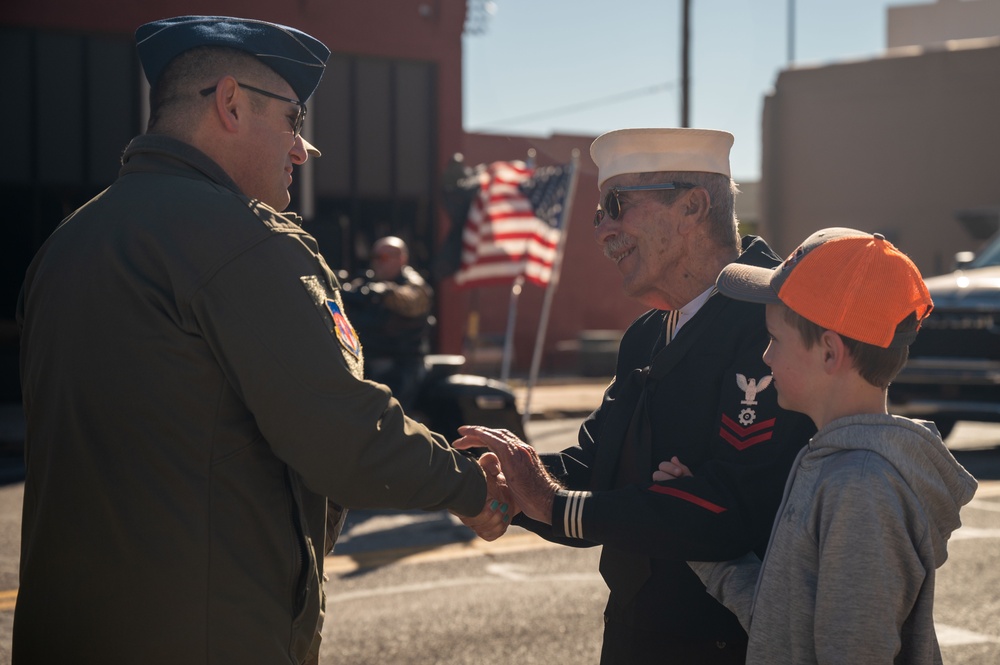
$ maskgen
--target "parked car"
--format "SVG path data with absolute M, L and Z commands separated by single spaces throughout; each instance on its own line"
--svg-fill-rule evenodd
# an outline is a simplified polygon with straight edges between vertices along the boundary
M 467 359 L 463 355 L 443 354 L 424 354 L 423 371 L 413 374 L 418 385 L 412 405 L 407 406 L 407 415 L 453 441 L 459 437 L 458 428 L 467 424 L 509 430 L 524 441 L 528 440 L 512 388 L 506 383 L 482 376 L 460 373 Z M 342 296 L 349 315 L 354 321 L 363 345 L 365 340 L 363 322 L 372 321 L 371 314 L 374 308 L 380 307 L 377 299 L 367 286 L 352 288 L 345 272 L 339 275 L 344 286 Z M 430 330 L 435 324 L 434 317 L 430 315 L 426 323 Z
M 943 436 L 947 437 L 958 420 L 1000 422 L 1000 234 L 998 234 L 977 257 L 965 251 L 956 256 L 957 269 L 952 273 L 926 279 L 935 308 L 924 323 L 911 349 L 908 363 L 889 389 L 890 412 L 934 421 Z

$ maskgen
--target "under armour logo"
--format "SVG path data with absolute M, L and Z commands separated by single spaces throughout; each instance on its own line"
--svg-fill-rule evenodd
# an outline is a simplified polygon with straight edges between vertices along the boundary
M 741 404 L 751 406 L 758 403 L 755 399 L 756 395 L 767 388 L 771 383 L 773 376 L 769 375 L 761 378 L 760 380 L 752 379 L 748 380 L 743 374 L 736 374 L 736 381 L 739 388 L 744 391 L 745 398 L 741 402 Z

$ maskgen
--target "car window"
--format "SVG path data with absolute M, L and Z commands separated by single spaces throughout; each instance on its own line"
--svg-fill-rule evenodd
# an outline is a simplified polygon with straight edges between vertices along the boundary
M 975 259 L 968 267 L 973 268 L 977 268 L 991 266 L 1000 266 L 1000 235 L 997 235 L 994 239 Z

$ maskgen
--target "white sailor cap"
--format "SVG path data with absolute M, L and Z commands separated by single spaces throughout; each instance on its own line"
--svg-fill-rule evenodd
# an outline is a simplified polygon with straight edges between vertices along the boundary
M 612 177 L 627 173 L 664 172 L 701 172 L 718 173 L 731 178 L 729 153 L 734 141 L 733 135 L 728 132 L 718 130 L 685 128 L 635 128 L 615 130 L 604 134 L 595 139 L 590 148 L 591 156 L 598 168 L 598 188 Z

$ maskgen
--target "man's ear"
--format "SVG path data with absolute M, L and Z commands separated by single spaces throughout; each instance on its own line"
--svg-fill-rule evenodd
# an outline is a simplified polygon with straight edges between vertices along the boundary
M 711 207 L 711 200 L 708 191 L 702 187 L 694 187 L 688 191 L 685 203 L 685 214 L 698 216 L 707 215 Z
M 683 233 L 686 228 L 694 228 L 694 224 L 707 217 L 711 206 L 711 202 L 710 197 L 706 189 L 702 187 L 694 187 L 694 188 L 684 191 L 678 204 L 682 206 L 682 210 L 684 215 L 679 231 Z
M 239 123 L 244 110 L 243 106 L 245 98 L 234 77 L 227 75 L 221 79 L 216 86 L 213 97 L 215 114 L 223 128 L 228 132 L 235 133 L 239 128 Z

